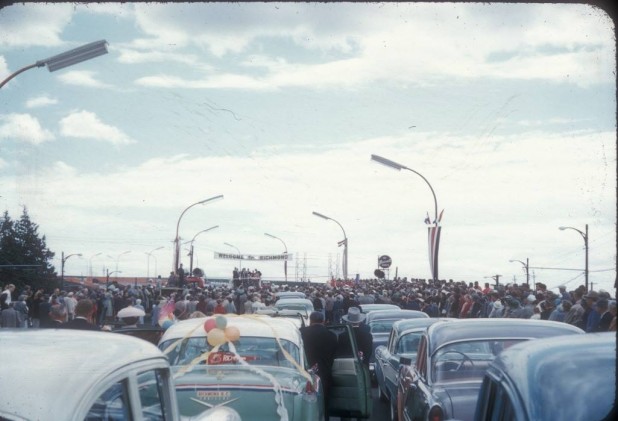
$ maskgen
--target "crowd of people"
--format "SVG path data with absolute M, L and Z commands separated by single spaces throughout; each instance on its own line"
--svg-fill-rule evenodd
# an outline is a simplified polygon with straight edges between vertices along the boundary
M 476 318 L 506 317 L 551 320 L 572 324 L 588 332 L 616 330 L 616 300 L 606 291 L 587 291 L 583 285 L 569 291 L 563 284 L 556 291 L 548 290 L 545 284 L 537 282 L 533 289 L 529 284 L 482 285 L 477 282 L 461 282 L 398 278 L 393 280 L 362 280 L 358 282 L 302 283 L 258 285 L 245 278 L 235 285 L 210 285 L 200 288 L 195 284 L 165 291 L 165 286 L 152 282 L 144 286 L 110 284 L 107 288 L 80 288 L 74 291 L 61 291 L 57 289 L 49 292 L 42 289 L 34 291 L 28 286 L 17 292 L 13 284 L 6 285 L 0 294 L 1 327 L 50 327 L 53 319 L 51 310 L 54 305 L 63 305 L 67 321 L 75 319 L 77 302 L 88 298 L 93 304 L 92 323 L 100 327 L 119 324 L 118 311 L 130 306 L 145 312 L 139 321 L 143 324 L 154 326 L 159 322 L 159 309 L 170 301 L 174 302 L 175 316 L 179 319 L 189 318 L 195 311 L 202 315 L 221 314 L 251 314 L 274 305 L 278 291 L 301 291 L 312 301 L 316 310 L 323 313 L 325 324 L 339 323 L 351 307 L 373 303 L 390 303 L 405 309 L 424 311 L 431 317 Z

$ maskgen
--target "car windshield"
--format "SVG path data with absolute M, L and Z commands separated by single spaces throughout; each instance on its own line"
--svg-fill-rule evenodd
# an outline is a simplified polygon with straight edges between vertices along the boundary
M 299 312 L 304 315 L 308 315 L 307 307 L 301 304 L 276 304 L 275 307 L 280 310 L 291 310 Z
M 392 319 L 392 320 L 383 319 L 385 320 L 378 320 L 370 322 L 369 325 L 371 333 L 389 333 L 391 329 L 393 324 L 396 320 Z
M 253 337 L 242 337 L 233 344 L 237 353 L 243 360 L 252 365 L 258 365 L 279 366 L 293 368 L 294 364 L 286 358 L 275 338 Z M 196 358 L 212 350 L 212 346 L 207 341 L 207 337 L 191 337 L 184 340 L 175 346 L 167 355 L 171 365 L 176 366 L 189 365 Z M 210 354 L 201 364 L 218 365 L 237 364 L 237 360 L 227 342 L 219 347 L 218 351 Z M 296 363 L 300 363 L 300 355 L 299 348 L 289 341 L 280 338 L 281 347 L 290 354 Z M 177 340 L 170 340 L 160 344 L 160 349 L 164 350 Z
M 413 332 L 401 336 L 397 344 L 396 351 L 397 354 L 415 354 L 418 352 L 418 348 L 422 336 L 422 332 Z
M 510 339 L 508 340 L 482 340 L 458 342 L 446 345 L 438 349 L 434 354 L 432 360 L 432 381 L 437 382 L 481 380 L 484 375 L 486 370 L 493 359 L 503 350 L 523 340 L 523 339 L 514 340 Z

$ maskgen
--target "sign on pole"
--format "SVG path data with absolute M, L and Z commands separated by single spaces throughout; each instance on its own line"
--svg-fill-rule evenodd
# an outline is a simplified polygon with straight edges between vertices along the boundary
M 378 261 L 378 265 L 381 269 L 382 268 L 386 269 L 390 267 L 392 263 L 392 259 L 387 255 L 383 255 L 379 257 Z

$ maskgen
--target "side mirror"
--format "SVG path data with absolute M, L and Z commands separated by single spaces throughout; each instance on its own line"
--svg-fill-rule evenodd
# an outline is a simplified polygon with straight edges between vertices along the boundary
M 412 364 L 412 359 L 408 357 L 400 357 L 399 361 L 400 363 L 400 364 L 409 366 L 410 365 Z

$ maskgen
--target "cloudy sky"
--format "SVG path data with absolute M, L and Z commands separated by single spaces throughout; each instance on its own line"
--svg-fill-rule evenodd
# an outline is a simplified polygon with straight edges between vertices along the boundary
M 508 260 L 530 261 L 530 276 L 553 287 L 563 282 L 574 288 L 584 282 L 584 240 L 575 230 L 558 230 L 561 225 L 589 231 L 590 281 L 598 288 L 610 289 L 616 277 L 616 71 L 614 29 L 611 19 L 600 9 L 578 4 L 245 3 L 193 4 L 60 4 L 26 3 L 0 8 L 0 80 L 34 62 L 93 41 L 106 39 L 110 53 L 50 74 L 45 67 L 25 71 L 0 89 L 0 207 L 16 219 L 25 205 L 56 256 L 54 263 L 59 270 L 61 252 L 83 254 L 66 260 L 66 274 L 100 276 L 108 269 L 126 276 L 168 275 L 173 265 L 173 242 L 179 217 L 190 204 L 221 194 L 225 199 L 190 208 L 181 219 L 179 233 L 184 242 L 213 225 L 220 228 L 195 236 L 195 263 L 211 277 L 229 276 L 237 261 L 214 259 L 214 252 L 236 252 L 227 242 L 245 254 L 283 253 L 284 244 L 263 234 L 278 236 L 295 258 L 289 262 L 289 277 L 324 281 L 342 273 L 342 231 L 336 223 L 311 215 L 315 210 L 341 223 L 349 241 L 349 276 L 373 277 L 379 254 L 392 256 L 390 275 L 430 278 L 425 217 L 434 213 L 432 192 L 422 178 L 410 171 L 399 172 L 369 160 L 376 153 L 420 172 L 434 187 L 439 211 L 443 210 L 439 278 L 482 282 L 499 273 L 501 282 L 525 281 L 522 263 Z M 283 279 L 282 262 L 243 262 L 271 279 Z M 187 244 L 182 246 L 182 262 L 188 267 Z

